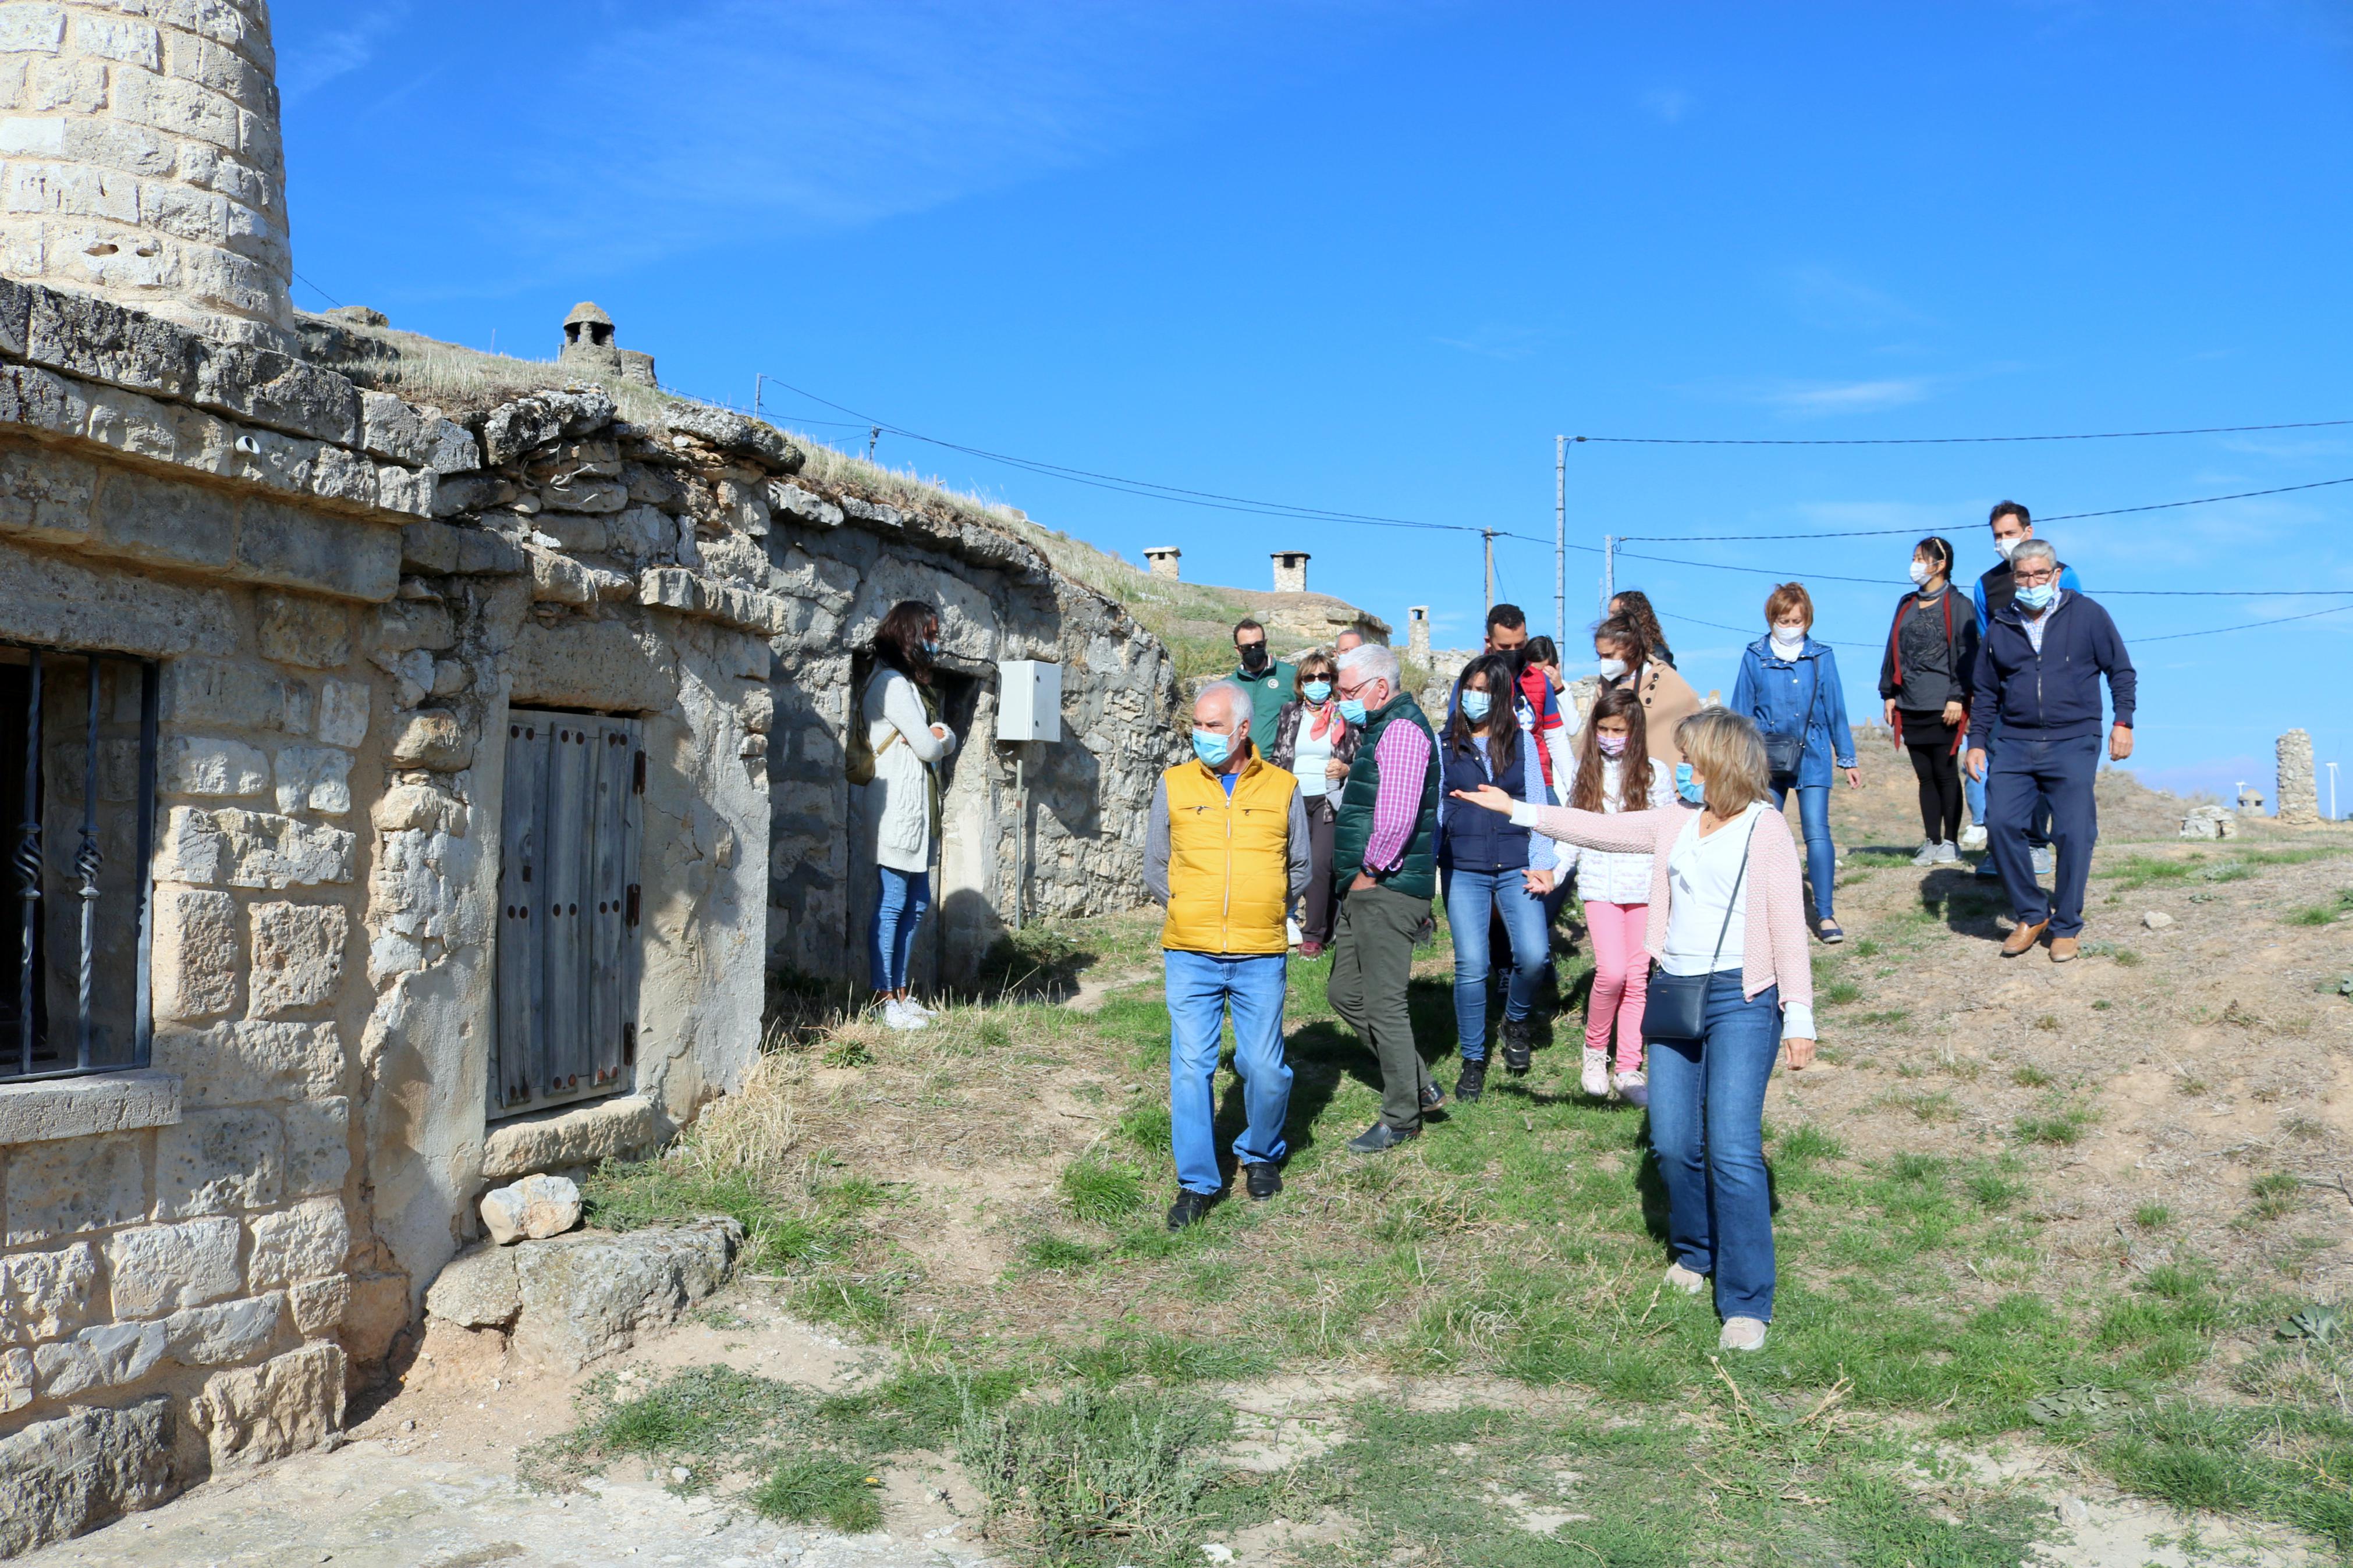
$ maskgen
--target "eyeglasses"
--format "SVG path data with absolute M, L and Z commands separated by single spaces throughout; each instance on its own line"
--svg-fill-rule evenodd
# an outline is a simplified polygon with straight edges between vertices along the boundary
M 2034 586 L 2053 581 L 2059 574 L 2055 568 L 2048 568 L 2038 570 L 2031 568 L 2013 569 L 2013 579 L 2016 584 L 2026 586 Z

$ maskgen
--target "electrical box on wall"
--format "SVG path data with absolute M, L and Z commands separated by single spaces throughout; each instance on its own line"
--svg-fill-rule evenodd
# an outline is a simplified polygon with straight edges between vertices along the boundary
M 999 686 L 997 739 L 1001 742 L 1059 742 L 1061 737 L 1060 715 L 1061 677 L 1060 664 L 1039 660 L 1007 660 L 998 662 Z

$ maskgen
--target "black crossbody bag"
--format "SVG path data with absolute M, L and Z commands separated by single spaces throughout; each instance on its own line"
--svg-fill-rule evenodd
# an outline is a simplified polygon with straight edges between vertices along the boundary
M 1813 670 L 1814 685 L 1797 735 L 1772 733 L 1764 736 L 1770 782 L 1777 788 L 1793 788 L 1803 759 L 1812 710 L 1820 694 L 1820 675 L 1818 667 Z
M 1736 909 L 1753 843 L 1756 824 L 1752 822 L 1708 972 L 1694 975 L 1674 975 L 1655 965 L 1650 976 L 1641 1029 L 1646 1040 L 1687 1043 L 1704 1039 L 1706 1001 L 1709 985 Z

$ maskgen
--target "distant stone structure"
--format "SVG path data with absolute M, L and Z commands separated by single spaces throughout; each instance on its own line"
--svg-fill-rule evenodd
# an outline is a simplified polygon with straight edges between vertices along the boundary
M 1426 668 L 1430 660 L 1430 605 L 1418 605 L 1409 607 L 1409 655 L 1412 661 Z
M 2264 811 L 2265 798 L 2262 792 L 2242 783 L 2237 798 L 2237 807 L 2242 813 L 2251 813 L 2260 816 Z
M 1179 563 L 1182 550 L 1174 546 L 1145 547 L 1143 552 L 1151 576 L 1171 582 L 1180 581 Z
M 2308 731 L 2299 728 L 2280 735 L 2277 744 L 2277 820 L 2284 825 L 2310 825 L 2321 822 L 2312 743 Z
M 564 342 L 559 353 L 559 363 L 576 368 L 592 376 L 602 373 L 648 386 L 656 386 L 655 362 L 651 353 L 618 348 L 616 339 L 616 327 L 612 318 L 593 301 L 583 301 L 575 305 L 564 322 Z
M 2184 816 L 2179 837 L 2189 839 L 2219 840 L 2236 837 L 2239 830 L 2237 817 L 2230 808 L 2218 805 L 2205 805 L 2192 807 Z
M 0 211 L 0 273 L 132 307 L 210 337 L 288 350 L 294 335 L 283 168 L 268 9 L 262 0 L 218 0 L 171 5 L 65 2 L 0 7 L 0 91 L 8 106 L 0 126 L 0 153 L 7 157 L 5 211 Z
M 1306 564 L 1310 558 L 1309 552 L 1302 551 L 1271 552 L 1273 569 L 1273 591 L 1279 593 L 1307 593 Z

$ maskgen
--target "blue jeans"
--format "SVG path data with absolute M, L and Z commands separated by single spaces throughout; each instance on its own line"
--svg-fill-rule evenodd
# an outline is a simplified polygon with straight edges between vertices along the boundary
M 1514 1023 L 1528 1018 L 1550 952 L 1545 901 L 1526 891 L 1523 871 L 1516 868 L 1493 873 L 1451 869 L 1446 873 L 1444 895 L 1455 960 L 1454 998 L 1460 1053 L 1465 1061 L 1483 1061 L 1487 1054 L 1487 991 L 1493 965 L 1490 943 L 1491 911 L 1501 911 L 1514 963 L 1506 1000 L 1506 1019 Z
M 929 872 L 904 872 L 889 867 L 879 867 L 881 893 L 870 925 L 870 967 L 872 989 L 878 992 L 898 991 L 907 985 L 909 959 L 916 931 L 930 904 Z
M 1770 1192 L 1762 1150 L 1761 1118 L 1767 1085 L 1777 1059 L 1782 1026 L 1778 985 L 1745 1001 L 1739 968 L 1711 975 L 1705 1010 L 1706 1037 L 1703 1042 L 1650 1041 L 1649 1136 L 1669 1200 L 1669 1243 L 1675 1260 L 1696 1274 L 1713 1276 L 1718 1315 L 1771 1321 L 1775 1279 Z
M 1288 962 L 1284 954 L 1231 956 L 1176 950 L 1164 951 L 1166 1001 L 1171 1018 L 1170 1096 L 1173 1148 L 1180 1186 L 1194 1193 L 1215 1194 L 1223 1187 L 1215 1148 L 1212 1080 L 1219 1061 L 1222 1024 L 1229 1005 L 1236 1039 L 1235 1068 L 1242 1082 L 1246 1125 L 1232 1145 L 1235 1158 L 1241 1164 L 1277 1163 L 1288 1151 L 1282 1135 L 1293 1075 L 1284 1058 L 1282 1022 Z
M 1829 824 L 1829 802 L 1831 785 L 1796 785 L 1799 805 L 1801 827 L 1806 847 L 1809 879 L 1813 891 L 1816 920 L 1834 920 L 1835 849 Z M 1785 805 L 1788 790 L 1774 785 L 1776 809 Z
M 2005 735 L 1988 769 L 1989 847 L 2019 921 L 2029 925 L 2049 920 L 2052 937 L 2079 936 L 2092 852 L 2098 834 L 2094 786 L 2104 740 L 2096 734 L 2064 740 L 2028 741 L 2016 734 Z M 2047 897 L 2032 871 L 2033 825 L 2046 805 L 2051 814 L 2051 837 L 2057 848 L 2055 887 Z

